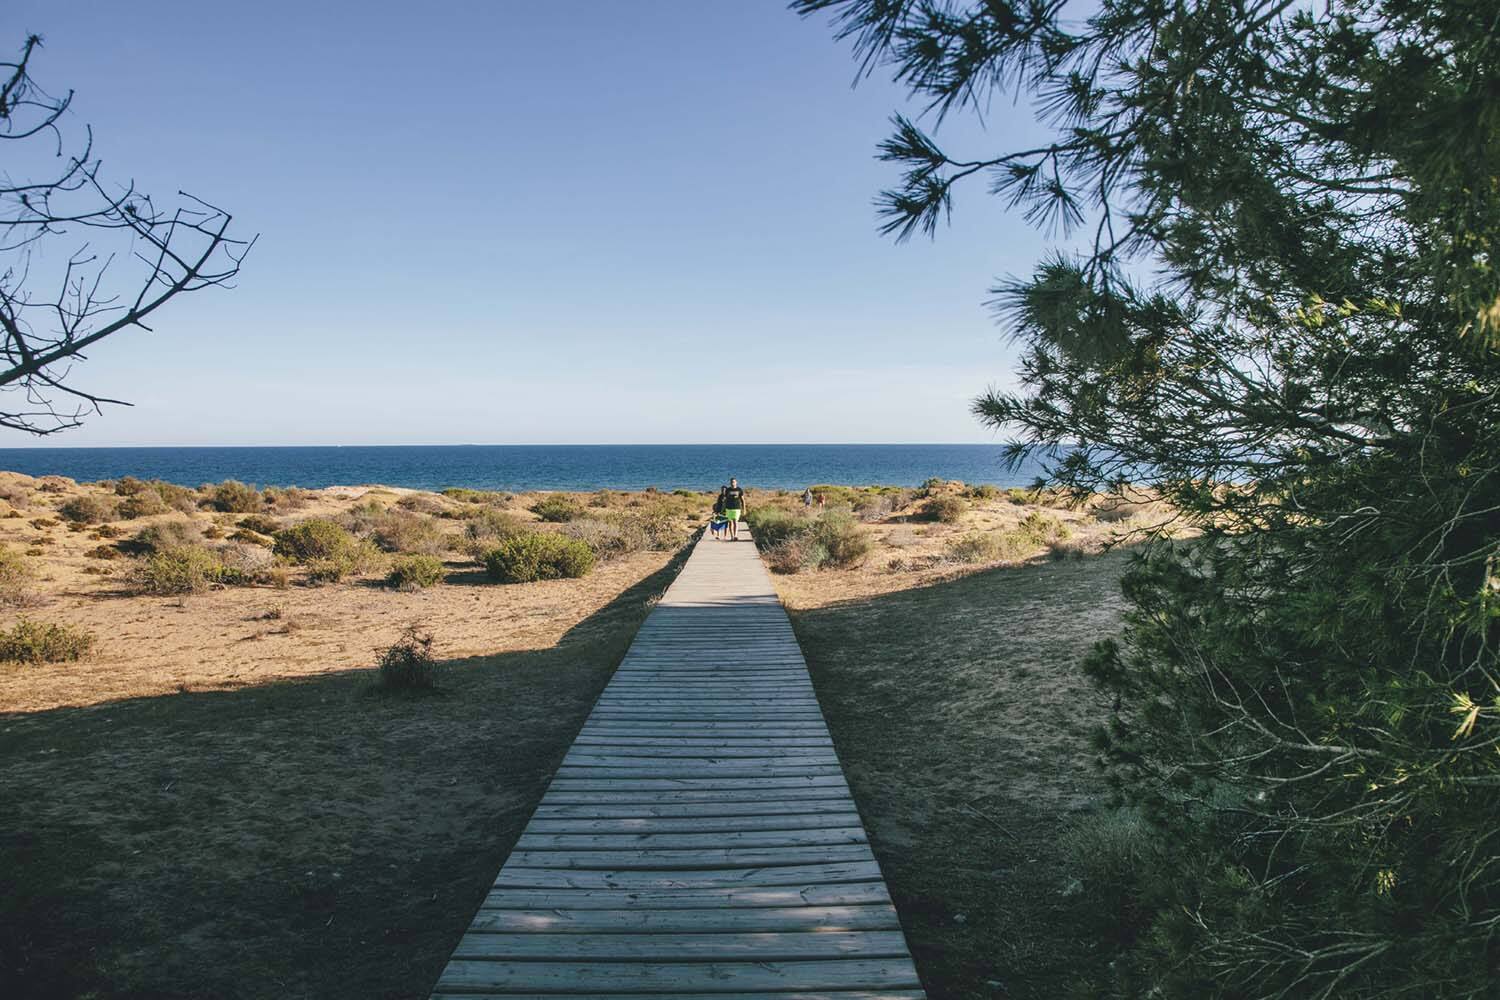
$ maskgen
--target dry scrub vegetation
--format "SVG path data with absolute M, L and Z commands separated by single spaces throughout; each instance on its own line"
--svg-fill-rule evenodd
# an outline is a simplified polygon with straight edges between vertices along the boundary
M 444 495 L 374 487 L 263 491 L 231 481 L 194 490 L 133 480 L 93 485 L 0 473 L 0 675 L 0 895 L 0 996 L 22 1000 L 62 997 L 424 997 L 635 629 L 677 570 L 675 551 L 705 519 L 708 496 L 621 493 L 575 498 L 576 516 L 544 523 L 531 508 L 542 497 L 454 490 Z M 587 575 L 516 585 L 493 583 L 482 561 L 505 541 L 538 533 L 590 552 Z

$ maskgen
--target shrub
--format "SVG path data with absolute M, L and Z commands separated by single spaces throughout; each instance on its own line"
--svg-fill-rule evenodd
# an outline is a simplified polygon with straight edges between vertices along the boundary
M 343 527 L 329 520 L 314 518 L 274 533 L 274 550 L 277 555 L 298 563 L 307 564 L 320 560 L 333 559 L 348 555 L 358 544 L 353 535 Z
M 115 560 L 121 556 L 121 552 L 117 547 L 110 545 L 100 545 L 89 550 L 85 553 L 85 557 L 102 560 Z
M 159 492 L 147 487 L 140 490 L 126 494 L 118 509 L 118 517 L 128 520 L 157 515 L 165 513 L 172 509 Z
M 301 509 L 306 506 L 309 501 L 309 492 L 294 486 L 282 488 L 268 487 L 262 491 L 263 502 L 268 506 L 273 507 L 279 512 L 283 512 Z
M 38 664 L 79 660 L 90 653 L 96 641 L 93 633 L 72 625 L 34 622 L 23 618 L 8 630 L 0 631 L 0 661 Z
M 786 537 L 764 549 L 767 562 L 773 573 L 794 574 L 806 569 L 812 569 L 822 564 L 826 556 L 826 552 L 807 532 Z
M 0 498 L 7 502 L 13 509 L 25 509 L 29 504 L 32 492 L 23 485 L 6 483 L 0 485 Z
M 587 506 L 594 508 L 607 508 L 611 506 L 617 497 L 615 491 L 608 489 L 602 489 L 595 492 L 591 497 Z
M 562 494 L 552 494 L 538 500 L 530 508 L 543 522 L 561 523 L 573 520 L 583 515 L 583 510 L 575 500 Z
M 170 520 L 151 525 L 138 532 L 132 540 L 120 546 L 123 550 L 136 553 L 148 553 L 181 546 L 197 544 L 202 541 L 202 532 L 196 524 L 187 520 Z
M 774 548 L 788 538 L 808 530 L 811 518 L 777 507 L 767 507 L 750 508 L 744 518 L 759 548 L 764 551 Z
M 274 556 L 264 546 L 263 542 L 249 542 L 235 541 L 231 535 L 231 541 L 219 547 L 215 552 L 221 567 L 218 582 L 228 584 L 246 584 L 262 580 L 274 562 Z
M 489 491 L 464 488 L 448 488 L 441 491 L 442 495 L 461 502 L 467 503 L 496 505 L 501 504 L 511 499 L 511 494 L 497 491 Z
M 210 492 L 207 502 L 209 506 L 218 511 L 229 513 L 254 513 L 263 510 L 264 502 L 258 490 L 253 486 L 231 479 L 210 487 Z
M 435 515 L 440 513 L 446 509 L 434 494 L 422 492 L 423 493 L 412 493 L 401 497 L 397 502 L 397 506 L 414 513 Z
M 945 547 L 947 558 L 962 563 L 977 563 L 990 561 L 1001 558 L 1006 547 L 1000 535 L 975 532 L 959 538 L 950 540 Z
M 270 548 L 274 547 L 274 539 L 270 537 L 245 528 L 238 528 L 228 536 L 230 541 Z
M 444 566 L 441 560 L 431 555 L 414 554 L 403 556 L 395 561 L 387 578 L 387 585 L 402 591 L 410 591 L 427 588 L 441 582 L 444 576 Z
M 198 508 L 198 497 L 195 491 L 179 485 L 158 480 L 154 480 L 150 482 L 151 487 L 169 507 L 184 513 L 194 513 Z
M 1002 495 L 1002 491 L 996 486 L 989 484 L 981 484 L 968 487 L 964 492 L 965 496 L 971 499 L 986 501 L 997 499 Z
M 0 547 L 0 604 L 12 606 L 22 606 L 31 602 L 34 592 L 35 569 L 24 555 L 5 547 Z
M 861 524 L 849 513 L 835 509 L 826 511 L 814 522 L 811 534 L 816 543 L 823 551 L 824 557 L 820 565 L 830 565 L 842 568 L 852 567 L 863 563 L 873 546 L 868 529 Z
M 448 538 L 432 520 L 403 510 L 390 510 L 375 520 L 371 527 L 371 538 L 383 550 L 389 552 L 435 555 L 448 549 Z
M 1049 545 L 1056 541 L 1068 538 L 1071 534 L 1070 529 L 1056 518 L 1039 512 L 1034 511 L 1027 514 L 1018 525 L 1016 531 L 1024 538 L 1032 542 L 1036 548 Z
M 960 496 L 953 494 L 944 494 L 929 498 L 922 508 L 923 518 L 948 524 L 957 523 L 967 511 L 968 505 Z
M 260 514 L 252 514 L 242 518 L 238 522 L 239 527 L 260 535 L 273 536 L 282 529 L 282 524 L 273 518 Z
M 486 571 L 493 580 L 508 583 L 520 583 L 562 578 L 577 578 L 585 575 L 593 568 L 595 557 L 593 550 L 581 540 L 550 533 L 527 533 L 512 536 L 502 541 L 485 556 Z
M 431 690 L 437 686 L 437 665 L 432 654 L 434 637 L 417 625 L 410 625 L 404 629 L 399 639 L 392 645 L 376 652 L 381 687 L 392 690 Z
M 651 547 L 652 539 L 639 519 L 634 517 L 623 517 L 612 519 L 586 517 L 573 520 L 564 526 L 563 533 L 568 536 L 585 542 L 601 560 L 607 560 Z
M 223 578 L 226 570 L 215 553 L 202 545 L 183 545 L 154 551 L 143 560 L 136 573 L 137 582 L 144 592 L 161 595 L 200 593 Z
M 37 488 L 40 492 L 49 493 L 63 493 L 76 486 L 76 482 L 68 478 L 59 476 L 43 476 L 37 482 Z
M 68 500 L 58 507 L 58 512 L 65 520 L 81 525 L 96 523 L 110 519 L 114 511 L 114 505 L 93 493 L 86 493 Z
M 530 531 L 524 521 L 516 515 L 489 508 L 481 508 L 475 517 L 467 521 L 464 532 L 464 551 L 479 560 L 501 540 Z

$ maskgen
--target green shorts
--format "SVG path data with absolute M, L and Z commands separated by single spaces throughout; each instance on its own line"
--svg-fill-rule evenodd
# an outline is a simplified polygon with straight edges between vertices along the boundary
M 726 519 L 732 522 L 737 522 L 741 517 L 741 509 L 727 509 L 723 512 Z

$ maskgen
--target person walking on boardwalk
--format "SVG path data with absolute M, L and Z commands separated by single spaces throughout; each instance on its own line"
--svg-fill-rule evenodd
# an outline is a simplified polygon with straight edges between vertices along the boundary
M 738 523 L 745 510 L 744 491 L 738 486 L 737 479 L 731 477 L 727 486 L 721 488 L 719 502 L 723 514 L 728 522 L 729 536 L 731 541 L 737 540 Z

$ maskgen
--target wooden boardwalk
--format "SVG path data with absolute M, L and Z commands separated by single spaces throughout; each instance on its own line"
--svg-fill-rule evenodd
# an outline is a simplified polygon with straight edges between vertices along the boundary
M 588 719 L 435 988 L 434 998 L 644 996 L 797 1000 L 917 1000 L 923 996 L 902 932 L 841 769 L 789 621 L 753 546 L 744 535 L 738 544 L 701 539 L 679 576 L 647 619 Z

